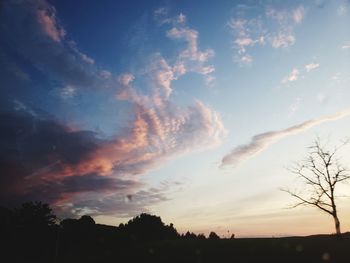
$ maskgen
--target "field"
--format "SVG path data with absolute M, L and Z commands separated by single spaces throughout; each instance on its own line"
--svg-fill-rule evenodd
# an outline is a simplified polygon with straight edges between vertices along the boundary
M 292 237 L 284 238 L 257 238 L 235 239 L 203 240 L 189 240 L 183 239 L 132 244 L 123 244 L 116 246 L 102 242 L 97 246 L 93 246 L 88 249 L 81 247 L 76 250 L 71 247 L 65 249 L 61 248 L 56 262 L 158 262 L 172 262 L 176 263 L 185 262 L 243 262 L 305 262 L 309 263 L 316 262 L 342 262 L 346 263 L 350 262 L 350 236 L 348 234 L 340 240 L 333 236 Z
M 320 262 L 350 262 L 350 239 L 346 238 L 339 240 L 331 236 L 317 236 L 313 237 L 268 238 L 251 239 L 219 240 L 177 240 L 150 244 L 138 247 L 135 251 L 129 251 L 130 253 L 125 259 L 129 257 L 136 262 L 219 262 Z

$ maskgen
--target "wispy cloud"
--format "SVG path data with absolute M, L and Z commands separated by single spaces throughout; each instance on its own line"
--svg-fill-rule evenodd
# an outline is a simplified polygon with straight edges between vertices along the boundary
M 65 87 L 60 89 L 59 92 L 60 96 L 64 99 L 68 99 L 74 97 L 74 96 L 76 92 L 76 88 L 74 86 L 70 85 L 66 85 Z
M 57 23 L 56 16 L 56 12 L 54 8 L 50 6 L 46 6 L 48 7 L 44 9 L 38 9 L 37 12 L 37 18 L 39 23 L 42 27 L 43 32 L 54 41 L 57 42 L 61 42 L 61 41 L 65 35 L 65 30 Z
M 272 42 L 271 44 L 273 48 L 285 48 L 295 43 L 295 36 L 291 33 L 293 32 L 286 31 L 283 31 L 279 32 L 271 38 Z
M 291 116 L 295 114 L 299 109 L 301 100 L 301 98 L 296 98 L 292 104 L 290 105 L 289 110 L 289 116 Z
M 307 72 L 309 72 L 316 69 L 321 65 L 317 63 L 311 63 L 306 65 L 305 64 L 305 68 Z
M 349 49 L 350 49 L 350 42 L 349 42 L 345 44 L 340 47 L 344 50 Z
M 265 9 L 264 16 L 262 17 L 252 19 L 246 18 L 245 13 L 250 10 L 255 10 L 257 7 L 250 9 L 244 8 L 243 12 L 240 7 L 237 11 L 237 16 L 229 21 L 228 25 L 230 28 L 234 37 L 233 43 L 233 47 L 236 51 L 235 60 L 242 64 L 250 64 L 254 61 L 250 54 L 249 49 L 255 46 L 260 46 L 268 44 L 274 48 L 286 48 L 294 44 L 296 40 L 294 29 L 296 25 L 301 24 L 305 16 L 305 8 L 301 5 L 290 10 L 284 9 L 277 9 L 270 7 L 259 7 Z
M 305 8 L 302 6 L 300 6 L 296 8 L 292 11 L 292 17 L 295 23 L 296 23 L 300 24 L 302 21 L 305 15 Z
M 316 119 L 307 121 L 282 130 L 276 131 L 272 131 L 259 134 L 252 137 L 251 141 L 247 144 L 241 145 L 234 148 L 231 152 L 224 156 L 221 162 L 221 167 L 226 166 L 236 166 L 243 161 L 256 155 L 268 148 L 272 144 L 277 142 L 285 137 L 296 134 L 301 133 L 313 127 L 326 122 L 333 121 L 346 117 L 350 115 L 350 108 L 335 114 L 326 116 Z
M 282 79 L 282 83 L 286 83 L 291 82 L 298 80 L 300 72 L 298 72 L 300 71 L 296 68 L 295 67 L 289 75 Z
M 28 61 L 31 65 L 54 81 L 61 84 L 63 88 L 69 85 L 75 86 L 77 90 L 95 87 L 99 79 L 93 59 L 79 50 L 75 42 L 70 40 L 65 30 L 58 20 L 56 10 L 52 5 L 43 0 L 34 0 L 29 2 L 13 1 L 11 0 L 3 4 L 7 7 L 2 10 L 1 20 L 3 37 L 12 43 L 11 48 Z
M 186 16 L 182 13 L 179 14 L 173 17 L 169 17 L 169 13 L 167 8 L 163 7 L 159 7 L 161 8 L 156 9 L 153 14 L 155 19 L 161 24 L 171 24 L 175 25 L 182 24 L 186 22 Z
M 163 72 L 165 75 L 159 77 L 164 77 L 170 81 L 174 80 L 188 72 L 195 72 L 204 76 L 204 83 L 210 85 L 215 78 L 212 74 L 215 70 L 214 66 L 207 63 L 210 58 L 214 56 L 215 52 L 211 49 L 201 50 L 198 43 L 199 33 L 195 30 L 186 26 L 186 16 L 182 13 L 172 17 L 170 17 L 167 9 L 163 7 L 154 11 L 154 16 L 157 21 L 159 21 L 161 25 L 170 25 L 173 27 L 167 31 L 166 34 L 168 38 L 182 41 L 186 43 L 186 48 L 181 51 L 178 55 L 176 61 L 172 67 L 167 70 L 167 73 Z
M 182 69 L 179 71 L 175 71 L 178 75 L 182 73 L 187 71 L 191 71 L 196 72 L 203 75 L 208 75 L 215 71 L 214 65 L 206 65 L 206 63 L 210 58 L 214 56 L 214 52 L 211 48 L 203 51 L 199 49 L 198 42 L 198 37 L 199 35 L 197 31 L 189 28 L 183 28 L 174 27 L 167 32 L 167 36 L 170 38 L 175 39 L 185 40 L 187 44 L 187 48 L 181 51 L 174 66 L 175 69 Z
M 232 31 L 234 38 L 233 43 L 233 47 L 237 52 L 235 60 L 243 64 L 251 64 L 253 60 L 251 56 L 248 52 L 248 48 L 252 47 L 256 45 L 261 45 L 265 44 L 265 38 L 264 31 L 261 27 L 261 21 L 253 19 L 249 20 L 242 18 L 234 18 L 229 21 L 228 25 Z
M 179 105 L 172 100 L 173 82 L 190 72 L 202 75 L 205 82 L 211 82 L 215 78 L 211 73 L 216 69 L 207 62 L 215 54 L 212 49 L 201 50 L 199 43 L 199 32 L 185 25 L 186 17 L 181 13 L 170 21 L 162 24 L 166 36 L 183 46 L 172 60 L 167 60 L 159 53 L 151 54 L 145 65 L 134 73 L 127 72 L 116 74 L 97 66 L 94 60 L 80 51 L 74 41 L 70 40 L 58 21 L 55 9 L 48 3 L 42 0 L 33 0 L 30 5 L 25 2 L 9 1 L 4 4 L 10 6 L 0 19 L 5 25 L 4 36 L 14 43 L 12 48 L 22 56 L 45 76 L 59 83 L 61 87 L 55 94 L 65 99 L 74 99 L 78 89 L 88 88 L 100 95 L 101 87 L 110 86 L 109 93 L 115 96 L 115 104 L 128 104 L 130 111 L 127 120 L 119 131 L 106 137 L 96 132 L 83 129 L 76 125 L 73 127 L 38 109 L 38 113 L 23 103 L 16 101 L 9 112 L 0 112 L 2 123 L 0 134 L 0 156 L 4 157 L 0 170 L 5 176 L 0 178 L 0 196 L 2 200 L 23 200 L 33 198 L 54 203 L 58 206 L 70 205 L 70 209 L 91 209 L 98 211 L 97 207 L 86 207 L 81 200 L 87 200 L 93 191 L 95 200 L 105 200 L 110 204 L 100 208 L 105 212 L 114 205 L 113 212 L 119 209 L 124 215 L 127 206 L 123 205 L 125 195 L 133 195 L 136 202 L 143 205 L 134 205 L 132 209 L 140 209 L 167 198 L 162 194 L 155 195 L 156 190 L 147 190 L 147 186 L 140 183 L 139 177 L 155 168 L 165 164 L 168 160 L 190 152 L 206 149 L 219 145 L 227 133 L 219 113 L 204 103 L 195 99 L 186 105 Z M 119 198 L 113 202 L 107 200 L 109 196 Z M 18 131 L 9 139 L 4 135 Z M 26 17 L 26 23 L 17 20 L 22 17 Z M 159 9 L 158 14 L 166 12 Z M 146 89 L 137 85 L 146 85 Z
M 348 2 L 344 1 L 343 0 L 343 4 L 342 2 L 337 9 L 337 13 L 340 17 L 341 16 L 348 14 L 350 11 L 350 3 L 347 1 Z
M 294 82 L 296 81 L 306 73 L 308 73 L 316 69 L 321 65 L 317 63 L 309 63 L 311 64 L 307 64 L 304 66 L 305 70 L 300 71 L 297 67 L 293 68 L 291 72 L 281 80 L 281 83 L 286 84 L 290 82 Z

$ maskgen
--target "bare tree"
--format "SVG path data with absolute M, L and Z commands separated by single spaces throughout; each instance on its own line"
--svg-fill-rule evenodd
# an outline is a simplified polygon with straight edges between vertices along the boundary
M 341 234 L 340 223 L 336 203 L 336 197 L 335 193 L 337 184 L 350 179 L 350 176 L 347 169 L 341 164 L 337 155 L 340 148 L 349 142 L 347 141 L 331 150 L 327 149 L 321 142 L 318 137 L 309 148 L 309 152 L 306 158 L 291 168 L 289 170 L 299 178 L 305 187 L 301 193 L 289 190 L 283 190 L 300 201 L 292 207 L 296 207 L 302 205 L 314 206 L 332 216 L 334 220 L 336 233 L 339 237 Z

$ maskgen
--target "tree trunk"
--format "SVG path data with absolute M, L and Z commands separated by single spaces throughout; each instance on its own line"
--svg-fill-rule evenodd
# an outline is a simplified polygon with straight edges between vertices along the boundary
M 336 214 L 334 215 L 333 216 L 335 224 L 336 234 L 339 238 L 341 236 L 340 223 L 339 219 L 338 218 L 337 214 Z

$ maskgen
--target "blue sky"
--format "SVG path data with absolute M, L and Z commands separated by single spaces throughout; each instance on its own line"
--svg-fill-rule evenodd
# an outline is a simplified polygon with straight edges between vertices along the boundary
M 61 217 L 91 214 L 101 223 L 118 224 L 141 212 L 157 213 L 167 222 L 172 222 L 182 231 L 208 232 L 214 230 L 222 235 L 232 232 L 242 236 L 310 234 L 329 231 L 331 222 L 326 216 L 311 208 L 286 209 L 294 200 L 278 189 L 295 184 L 294 177 L 284 168 L 305 155 L 307 146 L 318 136 L 335 143 L 349 136 L 350 60 L 350 2 L 345 0 L 287 1 L 174 1 L 58 1 L 33 0 L 29 1 L 8 1 L 2 4 L 0 20 L 2 37 L 0 41 L 1 127 L 2 192 L 2 198 L 11 205 L 30 199 L 37 199 L 51 203 Z M 342 196 L 339 200 L 343 229 L 350 229 L 350 207 Z M 349 146 L 342 151 L 343 161 L 349 166 Z M 343 194 L 349 190 L 346 185 L 339 191 Z

